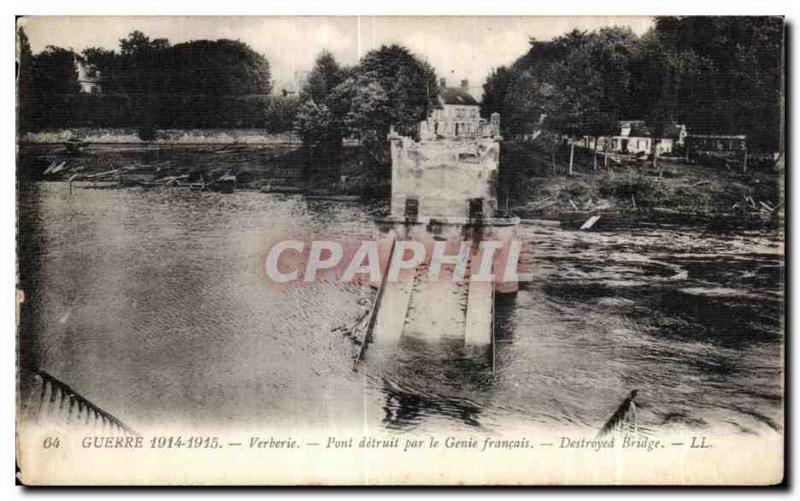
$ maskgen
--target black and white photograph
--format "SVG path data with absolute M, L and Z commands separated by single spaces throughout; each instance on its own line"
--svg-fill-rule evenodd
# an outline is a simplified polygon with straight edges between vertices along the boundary
M 351 486 L 414 485 L 778 485 L 784 481 L 786 342 L 786 24 L 783 16 L 381 16 L 191 16 L 97 16 L 21 15 L 16 18 L 16 479 L 20 485 L 218 485 Z

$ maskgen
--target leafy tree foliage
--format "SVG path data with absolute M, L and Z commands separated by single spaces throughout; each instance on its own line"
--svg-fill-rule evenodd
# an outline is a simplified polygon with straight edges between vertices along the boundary
M 334 88 L 340 84 L 345 78 L 345 73 L 336 61 L 332 54 L 327 51 L 323 51 L 317 58 L 314 66 L 305 84 L 301 94 L 301 99 L 304 101 L 310 99 L 317 103 L 324 103 Z
M 31 87 L 32 92 L 37 95 L 77 93 L 79 89 L 75 64 L 76 54 L 72 51 L 53 46 L 47 46 L 44 51 L 34 57 L 32 66 Z
M 574 31 L 549 41 L 531 40 L 529 51 L 507 68 L 500 68 L 490 75 L 484 87 L 482 110 L 486 116 L 495 111 L 501 112 L 505 135 L 513 137 L 531 133 L 534 129 L 543 127 L 555 132 L 571 135 L 596 135 L 608 133 L 616 121 L 623 118 L 645 119 L 654 135 L 673 123 L 684 123 L 692 133 L 729 134 L 747 134 L 752 149 L 777 151 L 780 145 L 783 69 L 783 22 L 778 17 L 659 17 L 651 30 L 639 38 L 628 29 L 615 27 L 589 32 Z
M 504 66 L 492 70 L 483 86 L 483 98 L 481 102 L 481 114 L 486 117 L 490 117 L 492 113 L 498 112 L 505 117 L 510 116 L 508 105 L 510 88 L 514 80 L 512 72 Z
M 268 106 L 266 120 L 266 129 L 270 132 L 284 132 L 291 131 L 294 125 L 294 121 L 300 107 L 300 100 L 294 96 L 276 96 L 271 98 Z
M 411 134 L 419 121 L 425 118 L 438 93 L 437 81 L 435 72 L 429 64 L 411 53 L 407 48 L 397 45 L 389 45 L 369 52 L 363 57 L 357 70 L 355 79 L 358 90 L 357 102 L 351 110 L 350 122 L 354 124 L 366 134 L 374 134 L 385 137 L 393 124 L 401 134 Z M 374 109 L 380 109 L 386 112 L 379 116 Z
M 310 100 L 302 104 L 299 108 L 295 118 L 295 128 L 302 140 L 304 145 L 312 150 L 326 149 L 333 143 L 331 135 L 336 133 L 334 123 L 335 119 L 326 104 L 316 104 L 314 101 Z M 337 135 L 333 139 L 337 139 L 341 143 L 341 136 Z
M 31 120 L 36 127 L 67 127 L 79 125 L 96 125 L 138 128 L 143 136 L 150 136 L 155 127 L 263 127 L 269 115 L 269 96 L 272 86 L 269 62 L 242 42 L 224 39 L 213 41 L 201 40 L 172 45 L 165 39 L 151 39 L 141 32 L 135 31 L 120 41 L 120 52 L 95 47 L 86 49 L 79 55 L 65 49 L 50 47 L 33 57 L 30 88 Z M 102 96 L 80 95 L 75 61 L 83 61 L 97 68 L 101 76 Z
M 642 83 L 642 88 L 634 89 L 634 102 L 649 103 L 656 109 L 662 109 L 696 133 L 748 134 L 750 148 L 773 151 L 779 150 L 783 71 L 783 22 L 778 17 L 662 17 L 656 19 L 655 28 L 643 38 L 634 60 L 634 81 Z M 640 107 L 639 113 L 645 116 L 645 110 Z
M 329 160 L 338 158 L 341 154 L 343 138 L 346 132 L 345 119 L 350 107 L 351 93 L 351 80 L 344 84 L 349 70 L 342 69 L 329 52 L 323 51 L 318 57 L 301 94 L 302 103 L 298 111 L 293 127 L 302 139 L 305 147 L 312 156 Z
M 48 46 L 40 54 L 30 57 L 27 73 L 28 83 L 20 82 L 20 85 L 25 85 L 25 89 L 20 91 L 20 122 L 21 130 L 35 129 L 42 123 L 63 123 L 71 114 L 72 108 L 61 96 L 76 96 L 80 89 L 77 72 L 75 68 L 75 61 L 78 56 L 71 51 L 53 46 Z
M 28 118 L 29 114 L 29 97 L 32 72 L 32 55 L 28 37 L 21 27 L 17 31 L 17 110 L 18 130 L 23 131 L 28 130 L 30 126 Z
M 587 134 L 597 135 L 609 132 L 615 122 L 626 109 L 626 98 L 630 83 L 630 75 L 627 68 L 627 60 L 636 36 L 627 28 L 606 28 L 596 32 L 589 33 L 576 30 L 548 42 L 531 40 L 529 52 L 520 58 L 509 68 L 501 68 L 492 73 L 484 86 L 482 109 L 486 117 L 493 111 L 501 112 L 504 134 L 512 137 L 528 134 L 543 127 L 569 135 Z
M 323 53 L 319 56 L 301 95 L 306 101 L 301 107 L 294 126 L 307 146 L 326 157 L 335 154 L 345 136 L 357 136 L 361 143 L 364 156 L 370 163 L 387 163 L 386 138 L 391 126 L 396 126 L 399 132 L 410 135 L 420 120 L 425 118 L 438 92 L 435 73 L 429 64 L 414 55 L 406 48 L 396 45 L 392 45 L 369 51 L 355 68 L 341 68 L 329 53 Z

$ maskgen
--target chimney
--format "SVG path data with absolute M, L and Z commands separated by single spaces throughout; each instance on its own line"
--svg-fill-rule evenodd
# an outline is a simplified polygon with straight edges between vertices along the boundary
M 447 86 L 447 82 L 446 78 L 441 78 L 440 81 L 440 87 L 445 88 Z
M 468 91 L 469 89 L 469 83 L 467 79 L 463 79 L 462 81 L 461 79 L 461 84 L 460 86 L 463 91 Z

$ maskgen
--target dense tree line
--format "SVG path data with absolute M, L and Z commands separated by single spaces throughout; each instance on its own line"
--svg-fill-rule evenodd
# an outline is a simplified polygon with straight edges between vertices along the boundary
M 383 46 L 368 53 L 353 67 L 341 67 L 327 51 L 319 56 L 299 97 L 272 97 L 269 61 L 242 42 L 230 40 L 201 40 L 172 45 L 165 39 L 152 39 L 137 31 L 122 39 L 118 51 L 90 47 L 79 54 L 53 45 L 33 56 L 24 33 L 20 29 L 18 49 L 19 126 L 21 130 L 85 126 L 136 127 L 146 135 L 155 128 L 182 128 L 253 127 L 275 132 L 295 129 L 311 151 L 334 158 L 340 151 L 343 137 L 357 137 L 375 157 L 385 156 L 385 138 L 391 124 L 404 134 L 412 134 L 418 121 L 425 117 L 438 91 L 436 76 L 429 64 L 400 45 Z M 507 67 L 496 68 L 486 81 L 481 106 L 485 117 L 496 111 L 502 115 L 503 134 L 510 138 L 541 130 L 574 136 L 610 134 L 619 119 L 644 119 L 655 136 L 674 123 L 685 124 L 691 133 L 747 134 L 751 150 L 776 151 L 780 145 L 783 69 L 783 19 L 766 17 L 658 17 L 653 28 L 639 38 L 628 28 L 610 27 L 591 32 L 573 31 L 549 41 L 531 40 L 529 51 Z M 102 94 L 81 94 L 75 63 L 77 59 L 100 70 Z
M 20 129 L 36 129 L 85 126 L 136 127 L 145 135 L 157 127 L 199 127 L 204 128 L 227 127 L 265 127 L 270 120 L 270 112 L 280 113 L 285 128 L 292 122 L 285 119 L 286 101 L 270 107 L 271 80 L 269 62 L 242 42 L 223 39 L 214 41 L 202 40 L 172 45 L 165 39 L 151 39 L 137 30 L 121 41 L 119 52 L 98 48 L 89 48 L 78 54 L 70 50 L 49 46 L 39 54 L 32 55 L 24 33 L 20 29 Z M 76 62 L 81 62 L 99 71 L 102 92 L 98 94 L 81 93 Z
M 263 128 L 270 132 L 297 131 L 308 148 L 317 156 L 335 158 L 341 154 L 343 137 L 357 137 L 374 160 L 385 161 L 384 141 L 391 125 L 395 125 L 401 133 L 411 134 L 419 120 L 424 118 L 438 92 L 435 73 L 429 64 L 398 45 L 384 46 L 370 52 L 354 67 L 342 68 L 328 51 L 320 54 L 299 96 L 272 96 L 269 62 L 242 42 L 229 40 L 201 40 L 172 45 L 165 39 L 151 39 L 137 30 L 120 40 L 119 51 L 93 47 L 79 53 L 51 45 L 37 55 L 32 55 L 24 31 L 19 30 L 19 104 L 20 130 L 89 126 L 110 127 L 136 127 L 144 138 L 150 136 L 156 128 L 210 128 L 243 127 Z M 76 62 L 88 65 L 99 72 L 102 92 L 95 94 L 81 93 Z
M 639 37 L 627 28 L 612 27 L 590 32 L 574 31 L 549 41 L 531 40 L 529 51 L 508 67 L 497 68 L 485 82 L 482 111 L 486 116 L 495 111 L 503 116 L 504 134 L 512 137 L 529 134 L 535 129 L 576 136 L 610 134 L 619 119 L 644 119 L 655 136 L 673 123 L 685 124 L 692 134 L 746 134 L 751 149 L 776 152 L 780 146 L 782 106 L 783 19 L 770 17 L 658 17 L 652 30 Z

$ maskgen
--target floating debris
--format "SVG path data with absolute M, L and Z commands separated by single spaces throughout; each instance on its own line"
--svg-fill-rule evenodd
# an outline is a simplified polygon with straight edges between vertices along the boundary
M 585 222 L 583 224 L 579 229 L 585 231 L 589 230 L 600 220 L 601 216 L 599 215 L 596 215 L 592 216 Z
M 634 389 L 618 408 L 608 421 L 604 425 L 598 433 L 597 438 L 602 438 L 614 432 L 628 432 L 637 433 L 637 414 L 635 400 L 638 390 Z

